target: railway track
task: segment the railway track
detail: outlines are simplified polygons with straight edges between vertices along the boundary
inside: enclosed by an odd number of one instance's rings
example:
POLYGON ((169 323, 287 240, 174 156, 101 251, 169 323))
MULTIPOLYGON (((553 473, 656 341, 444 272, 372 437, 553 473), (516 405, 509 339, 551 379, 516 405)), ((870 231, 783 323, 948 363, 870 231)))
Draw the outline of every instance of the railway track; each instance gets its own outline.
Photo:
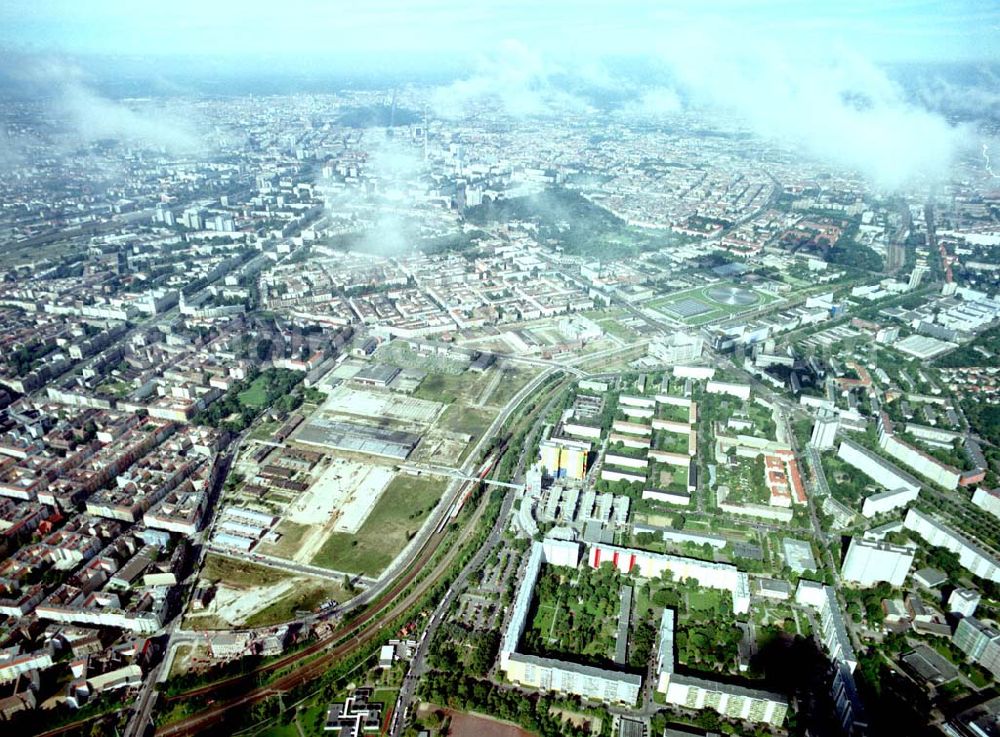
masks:
MULTIPOLYGON (((451 509, 444 507, 441 519, 403 575, 367 609, 328 637, 300 651, 244 673, 169 697, 167 703, 244 689, 244 693, 233 697, 187 718, 158 728, 155 733, 159 737, 173 737, 198 734, 226 719, 233 709, 254 704, 318 678, 334 663, 379 635, 380 626, 365 627, 377 619, 390 621, 417 603, 447 572, 469 538, 476 530, 489 498, 484 495, 471 520, 463 527, 459 537, 430 574, 400 601, 396 599, 417 577, 431 560, 450 531, 451 509), (315 658, 270 683, 258 686, 255 681, 259 675, 291 666, 318 654, 315 658)), ((496 463, 507 452, 512 433, 508 432, 495 441, 491 452, 480 468, 480 476, 488 475, 496 463)), ((523 402, 529 389, 536 390, 552 381, 552 372, 544 372, 520 392, 509 408, 495 422, 508 419, 523 402)), ((455 500, 467 497, 479 482, 469 481, 470 488, 459 493, 455 500)), ((542 396, 548 396, 565 382, 557 382, 555 386, 546 386, 542 396)), ((534 407, 527 413, 534 414, 534 407)))
POLYGON ((280 659, 260 669, 170 697, 169 701, 192 698, 243 685, 258 674, 286 667, 320 652, 319 656, 268 684, 249 688, 242 696, 232 699, 180 721, 158 728, 155 733, 159 737, 179 737, 198 734, 224 720, 234 708, 249 706, 318 678, 335 662, 379 636, 380 627, 364 627, 377 617, 389 620, 402 613, 418 602, 429 589, 433 587, 450 567, 466 542, 474 531, 489 499, 485 494, 473 517, 464 529, 464 534, 443 557, 432 573, 402 599, 395 599, 414 579, 433 556, 444 536, 436 534, 431 537, 405 575, 373 606, 329 637, 289 657, 280 659))

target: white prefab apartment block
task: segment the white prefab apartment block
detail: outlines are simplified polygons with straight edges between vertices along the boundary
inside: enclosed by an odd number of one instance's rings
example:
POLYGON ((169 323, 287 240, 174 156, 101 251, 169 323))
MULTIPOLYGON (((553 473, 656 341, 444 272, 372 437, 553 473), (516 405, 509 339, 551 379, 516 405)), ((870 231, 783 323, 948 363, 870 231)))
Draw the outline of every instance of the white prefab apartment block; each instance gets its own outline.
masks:
POLYGON ((778 725, 783 724, 788 708, 788 701, 778 694, 750 689, 725 683, 687 676, 674 676, 669 681, 665 696, 667 703, 678 705, 691 709, 701 709, 710 708, 723 715, 734 719, 778 725))
POLYGON ((795 596, 796 603, 817 609, 821 616, 821 639, 834 660, 847 666, 852 673, 857 665, 857 658, 848 634, 834 589, 821 583, 800 579, 795 596))
POLYGON ((909 488, 901 488, 892 490, 888 490, 871 495, 865 498, 862 507, 862 515, 869 519, 892 510, 904 507, 918 497, 919 491, 909 488))
POLYGON ((958 469, 940 462, 935 458, 903 441, 894 434, 892 423, 887 414, 883 411, 879 416, 878 426, 879 432, 879 445, 885 452, 906 465, 921 475, 946 489, 953 490, 957 488, 961 478, 961 473, 958 469))
POLYGON ((775 693, 732 685, 675 673, 674 637, 675 617, 673 610, 665 608, 660 622, 656 667, 656 689, 665 696, 666 702, 692 709, 713 709, 719 713, 732 718, 778 725, 783 724, 788 708, 788 701, 784 696, 775 693))
POLYGON ((665 571, 670 571, 675 580, 693 579, 701 586, 729 591, 732 597, 734 613, 741 614, 748 612, 750 604, 749 576, 732 565, 666 554, 662 554, 601 544, 591 546, 588 552, 588 562, 594 569, 609 561, 622 573, 638 572, 642 577, 657 578, 665 571))
POLYGON ((908 489, 915 493, 920 489, 921 483, 904 471, 893 464, 850 440, 841 440, 837 456, 853 467, 861 471, 877 483, 887 489, 893 490, 900 489, 908 489))
POLYGON ((579 544, 575 542, 555 539, 545 539, 542 544, 544 556, 544 561, 552 565, 562 566, 576 568, 580 558, 580 548, 579 544))
POLYGON ((706 385, 706 389, 707 393, 724 394, 734 396, 745 401, 749 400, 751 393, 751 386, 748 384, 740 384, 709 380, 706 385))
POLYGON ((830 449, 834 447, 837 432, 840 424, 839 417, 833 412, 825 409, 820 411, 819 415, 814 424, 811 439, 811 445, 820 450, 830 449))
POLYGON ((558 660, 517 653, 512 653, 508 658, 505 670, 508 680, 527 686, 561 693, 578 695, 592 700, 613 703, 636 704, 642 683, 642 676, 609 670, 558 660))
MULTIPOLYGON (((642 690, 643 678, 639 675, 520 653, 516 649, 526 626, 535 584, 543 563, 574 567, 582 562, 579 543, 548 539, 533 544, 513 603, 512 614, 502 638, 500 650, 500 667, 508 680, 526 686, 609 703, 636 704, 642 690)), ((698 709, 711 708, 730 717, 779 725, 784 721, 788 706, 787 699, 780 695, 674 674, 674 611, 665 608, 661 619, 656 671, 656 687, 670 702, 698 709)), ((624 573, 635 572, 646 577, 655 577, 669 569, 677 579, 695 578, 701 585, 731 590, 735 612, 744 613, 749 609, 750 595, 749 576, 733 566, 604 545, 595 545, 587 552, 586 563, 596 567, 607 561, 624 573)))
POLYGON ((880 582, 887 582, 897 587, 903 584, 914 559, 916 547, 912 545, 902 546, 875 540, 860 538, 852 538, 842 566, 841 576, 844 580, 857 583, 863 586, 871 586, 880 582))
POLYGON ((693 366, 675 366, 673 369, 673 376, 680 378, 688 378, 698 380, 711 379, 715 373, 715 369, 711 367, 693 366))
POLYGON ((974 615, 979 603, 981 599, 981 595, 978 591, 962 588, 955 588, 949 597, 948 602, 948 608, 949 612, 962 615, 964 617, 970 617, 974 615))
POLYGON ((994 582, 1000 582, 1000 560, 961 534, 916 509, 910 509, 904 520, 904 526, 920 535, 927 543, 945 548, 958 554, 960 564, 974 574, 994 582))
POLYGON ((993 627, 981 622, 974 617, 969 616, 960 619, 953 635, 953 642, 968 658, 981 665, 992 673, 994 677, 1000 676, 1000 631, 993 627))
POLYGON ((989 490, 979 486, 974 493, 972 498, 972 502, 994 516, 1000 518, 1000 490, 989 490))

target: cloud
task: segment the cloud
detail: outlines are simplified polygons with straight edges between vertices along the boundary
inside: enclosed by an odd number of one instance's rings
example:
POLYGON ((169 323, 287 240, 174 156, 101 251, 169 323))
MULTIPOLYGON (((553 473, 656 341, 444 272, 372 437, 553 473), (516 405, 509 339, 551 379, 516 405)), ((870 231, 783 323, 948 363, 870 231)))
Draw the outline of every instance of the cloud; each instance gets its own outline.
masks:
POLYGON ((388 256, 406 253, 411 249, 419 234, 419 226, 410 208, 413 204, 413 188, 417 187, 420 176, 427 168, 422 156, 413 145, 396 138, 367 136, 367 158, 362 168, 366 175, 376 181, 377 189, 366 203, 371 209, 372 225, 366 229, 358 248, 365 252, 388 256))
MULTIPOLYGON (((956 155, 970 150, 972 125, 951 123, 932 101, 957 100, 961 93, 941 82, 920 96, 909 94, 887 71, 843 45, 832 43, 817 48, 717 21, 689 26, 673 25, 656 51, 654 64, 638 75, 625 73, 593 58, 557 61, 516 41, 505 41, 494 53, 481 58, 472 75, 435 91, 431 107, 441 116, 452 118, 487 108, 517 117, 594 112, 594 100, 618 102, 617 115, 644 119, 671 116, 689 107, 729 111, 745 121, 759 136, 789 145, 829 164, 858 171, 878 186, 889 189, 947 178, 956 155)), ((981 89, 975 104, 995 106, 998 94, 981 89)))
POLYGON ((968 144, 969 128, 950 124, 943 116, 910 102, 900 87, 881 68, 845 48, 795 49, 769 39, 748 37, 735 31, 716 28, 711 35, 687 28, 672 35, 663 47, 662 56, 677 87, 697 105, 726 108, 744 118, 760 136, 801 146, 811 154, 837 165, 853 168, 867 175, 879 187, 896 188, 924 179, 944 179, 957 152, 968 144))
POLYGON ((979 69, 965 79, 953 81, 938 74, 931 76, 923 76, 913 82, 914 96, 920 103, 931 110, 963 119, 980 120, 995 118, 1000 116, 1000 79, 987 66, 979 69))
POLYGON ((2 128, 0 128, 0 172, 10 169, 23 162, 24 156, 18 141, 12 137, 2 128))
POLYGON ((655 87, 644 91, 640 91, 637 97, 628 101, 622 106, 620 113, 625 116, 639 118, 658 118, 673 115, 681 112, 684 108, 682 100, 678 93, 670 87, 655 87))
POLYGON ((351 247, 362 252, 388 256, 409 252, 422 235, 420 217, 413 208, 420 205, 422 188, 421 177, 428 170, 420 149, 406 139, 382 137, 375 128, 366 132, 363 144, 365 158, 360 168, 364 178, 371 188, 353 188, 331 192, 326 201, 326 214, 337 226, 360 234, 351 247))
POLYGON ((367 157, 363 169, 368 175, 387 182, 401 183, 412 179, 427 169, 421 153, 413 145, 393 137, 379 139, 373 136, 367 136, 367 157))
POLYGON ((190 153, 200 149, 199 139, 186 122, 158 114, 143 112, 103 97, 83 85, 73 84, 64 89, 57 105, 66 115, 75 136, 85 142, 106 139, 114 139, 133 145, 146 145, 156 148, 162 148, 172 153, 190 153))
POLYGON ((190 122, 146 101, 140 106, 110 99, 98 93, 81 67, 65 59, 27 55, 17 58, 17 62, 9 73, 14 80, 26 86, 38 97, 48 99, 51 113, 64 125, 71 144, 81 145, 100 140, 111 139, 135 146, 145 146, 166 150, 171 153, 193 153, 203 148, 202 140, 190 122))
MULTIPOLYGON (((564 67, 546 58, 519 41, 505 40, 493 53, 480 57, 473 75, 436 90, 431 99, 431 106, 439 117, 456 118, 484 107, 492 107, 514 117, 525 117, 557 114, 561 112, 587 112, 591 108, 583 98, 568 91, 559 81, 570 73, 564 67)), ((593 68, 585 70, 592 77, 593 68)))

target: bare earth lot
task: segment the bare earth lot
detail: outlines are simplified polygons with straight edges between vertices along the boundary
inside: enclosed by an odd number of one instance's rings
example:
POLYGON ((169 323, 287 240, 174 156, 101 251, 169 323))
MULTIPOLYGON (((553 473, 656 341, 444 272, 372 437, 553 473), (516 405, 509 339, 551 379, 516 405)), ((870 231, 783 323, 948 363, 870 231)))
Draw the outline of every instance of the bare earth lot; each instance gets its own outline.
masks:
POLYGON ((423 703, 418 708, 418 716, 423 717, 437 711, 443 711, 451 720, 450 728, 448 733, 453 737, 534 737, 534 733, 528 731, 515 724, 502 721, 478 714, 458 712, 450 709, 441 709, 431 704, 423 703))

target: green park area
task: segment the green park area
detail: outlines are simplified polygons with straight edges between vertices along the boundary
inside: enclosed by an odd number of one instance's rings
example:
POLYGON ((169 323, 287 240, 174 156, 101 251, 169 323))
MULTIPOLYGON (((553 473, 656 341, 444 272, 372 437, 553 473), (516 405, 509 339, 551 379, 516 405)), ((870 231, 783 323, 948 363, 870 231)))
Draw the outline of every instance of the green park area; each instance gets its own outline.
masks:
POLYGON ((656 418, 664 420, 687 423, 690 416, 690 410, 687 406, 658 403, 656 409, 656 418))
POLYGON ((238 400, 241 405, 257 408, 264 407, 268 402, 268 389, 271 382, 268 376, 262 374, 253 380, 248 388, 240 392, 237 396, 238 400))
POLYGON ((755 401, 746 402, 745 406, 748 417, 753 424, 753 435, 757 437, 764 438, 771 440, 776 440, 776 436, 777 426, 773 418, 773 411, 755 401))
POLYGON ((717 488, 724 486, 729 488, 728 502, 738 504, 768 504, 770 497, 770 493, 766 485, 764 474, 765 467, 763 456, 758 456, 752 459, 745 458, 734 455, 729 462, 718 464, 716 468, 717 488))
POLYGON ((619 258, 666 247, 682 241, 682 237, 668 231, 644 229, 628 225, 625 221, 576 191, 557 186, 548 188, 534 195, 488 201, 483 204, 466 210, 465 217, 468 222, 482 226, 497 222, 525 221, 538 224, 538 241, 556 243, 567 253, 588 257, 619 258))
POLYGON ((585 566, 576 569, 546 565, 542 568, 535 586, 533 601, 521 648, 527 653, 598 666, 610 664, 613 660, 623 578, 611 565, 595 569, 585 566))
POLYGON ((832 453, 826 453, 821 456, 822 465, 833 498, 853 509, 867 494, 869 487, 873 488, 873 483, 869 477, 851 466, 832 453))
POLYGON ((652 447, 661 451, 674 453, 687 454, 689 450, 690 434, 683 434, 665 430, 654 430, 652 438, 652 447))
POLYGON ((653 463, 649 477, 652 483, 659 489, 669 491, 680 491, 687 492, 688 488, 688 471, 687 467, 676 466, 667 464, 653 463))
POLYGON ((283 412, 290 412, 303 404, 305 393, 316 393, 301 387, 303 373, 284 369, 271 368, 236 383, 222 396, 194 417, 195 423, 228 429, 238 433, 246 428, 267 408, 272 406, 283 412))
POLYGON ((978 367, 995 365, 997 355, 1000 351, 1000 327, 994 327, 983 332, 971 341, 935 360, 935 364, 940 367, 978 367))
POLYGON ((445 478, 429 475, 419 477, 400 474, 391 481, 357 533, 333 532, 311 563, 329 569, 376 577, 389 565, 418 531, 439 500, 448 482, 445 478))
POLYGON ((731 597, 728 592, 699 586, 692 581, 677 582, 667 579, 652 579, 636 589, 635 609, 636 617, 658 622, 663 608, 671 608, 676 612, 675 646, 679 663, 701 671, 733 672, 737 670, 736 661, 741 632, 735 625, 736 619, 732 611, 731 597))
POLYGON ((698 413, 699 421, 704 425, 706 430, 711 431, 713 423, 726 423, 737 411, 742 409, 744 401, 728 395, 703 393, 698 402, 698 413))

